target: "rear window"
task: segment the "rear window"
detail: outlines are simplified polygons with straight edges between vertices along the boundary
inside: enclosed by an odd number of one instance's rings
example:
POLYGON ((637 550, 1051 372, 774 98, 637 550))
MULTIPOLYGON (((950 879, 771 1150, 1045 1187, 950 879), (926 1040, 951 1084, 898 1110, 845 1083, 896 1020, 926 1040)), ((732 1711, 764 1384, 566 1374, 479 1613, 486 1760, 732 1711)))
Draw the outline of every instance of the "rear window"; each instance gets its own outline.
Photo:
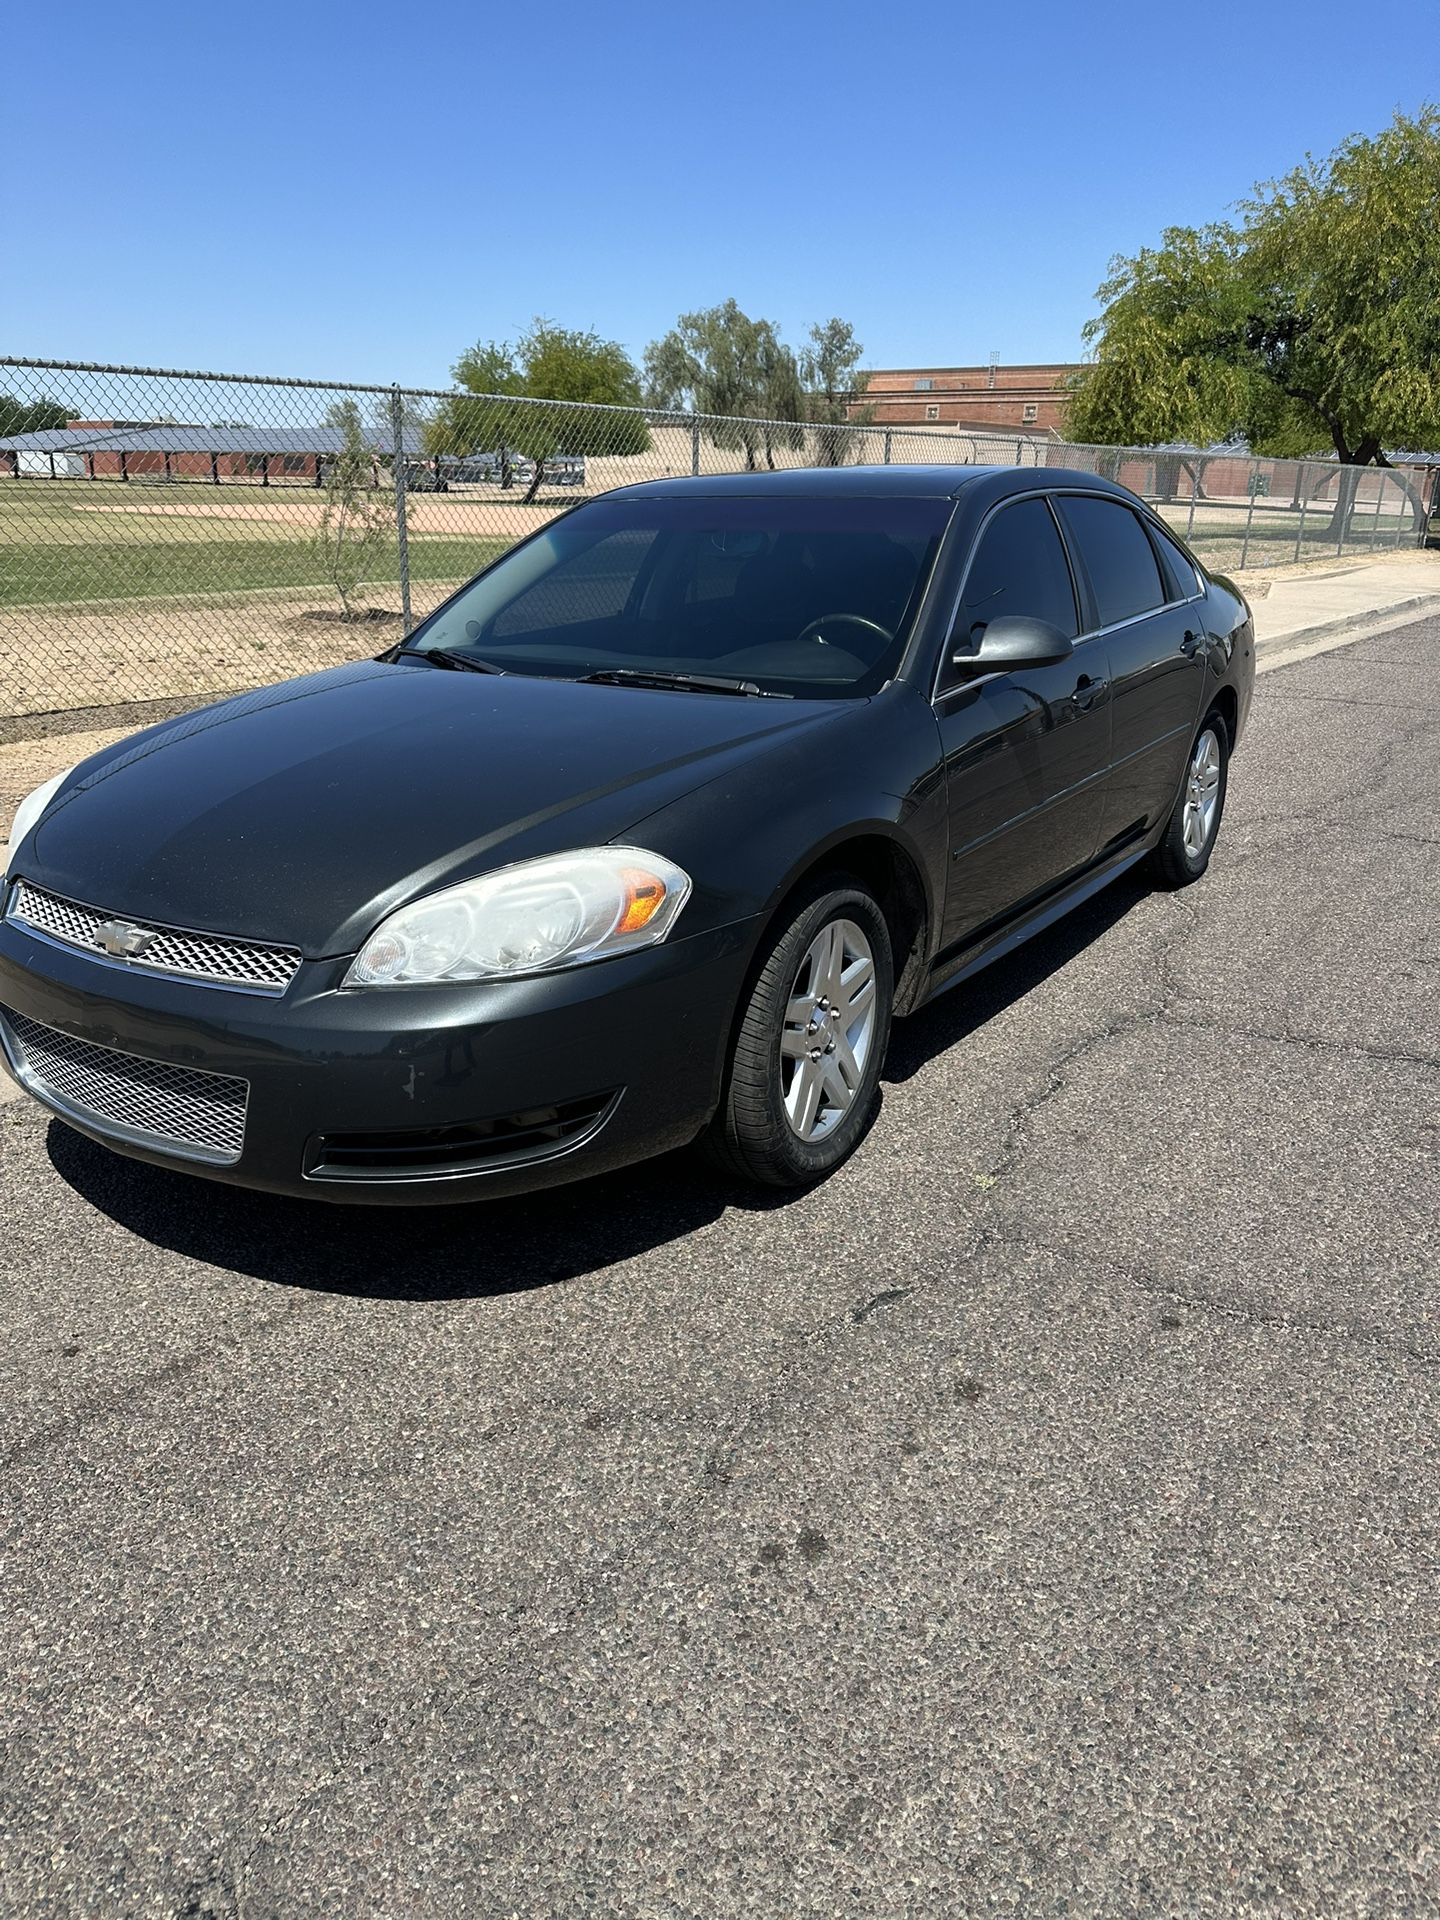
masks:
POLYGON ((1089 496, 1064 496, 1060 503, 1063 516, 1076 544, 1095 596, 1099 626, 1108 626, 1161 606, 1171 596, 1162 582, 1154 550, 1136 514, 1120 502, 1089 496))

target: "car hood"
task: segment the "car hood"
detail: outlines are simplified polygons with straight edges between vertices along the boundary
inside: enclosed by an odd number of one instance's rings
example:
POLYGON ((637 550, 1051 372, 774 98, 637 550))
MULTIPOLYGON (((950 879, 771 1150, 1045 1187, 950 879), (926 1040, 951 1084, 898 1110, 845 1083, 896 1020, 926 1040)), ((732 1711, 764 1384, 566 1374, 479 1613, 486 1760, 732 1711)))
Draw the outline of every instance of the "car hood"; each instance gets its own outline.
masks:
POLYGON ((780 733, 825 723, 844 703, 749 699, 365 662, 252 693, 157 726, 86 761, 45 814, 15 866, 35 883, 118 915, 297 946, 311 957, 353 952, 383 914, 424 893, 515 860, 621 838, 629 826, 711 778, 780 733))

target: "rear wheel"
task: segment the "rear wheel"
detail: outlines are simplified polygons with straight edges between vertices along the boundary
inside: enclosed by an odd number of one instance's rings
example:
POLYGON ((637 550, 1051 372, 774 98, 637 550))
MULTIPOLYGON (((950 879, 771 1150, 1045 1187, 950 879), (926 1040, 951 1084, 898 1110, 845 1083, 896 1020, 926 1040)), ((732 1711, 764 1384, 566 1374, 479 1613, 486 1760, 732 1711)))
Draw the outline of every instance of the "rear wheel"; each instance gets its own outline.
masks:
POLYGON ((1208 865, 1223 814, 1227 788, 1229 748, 1227 728, 1219 715, 1213 712, 1204 721, 1196 737, 1177 799, 1164 836, 1151 855, 1151 871, 1160 884, 1173 889, 1200 879, 1208 865))
POLYGON ((870 1123, 891 1022, 893 965, 888 926, 873 896, 852 883, 834 876, 818 883, 799 903, 788 924, 775 934, 744 1006, 719 1111, 707 1139, 711 1156, 729 1171, 753 1182, 780 1187, 803 1187, 822 1179, 851 1153, 870 1123))

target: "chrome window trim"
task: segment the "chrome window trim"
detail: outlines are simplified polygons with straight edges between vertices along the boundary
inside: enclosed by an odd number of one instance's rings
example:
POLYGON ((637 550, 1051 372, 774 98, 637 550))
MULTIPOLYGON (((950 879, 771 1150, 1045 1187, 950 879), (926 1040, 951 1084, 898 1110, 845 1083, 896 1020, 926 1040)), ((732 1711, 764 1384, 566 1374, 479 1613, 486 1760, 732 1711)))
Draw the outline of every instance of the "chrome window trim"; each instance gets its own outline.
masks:
MULTIPOLYGON (((1084 637, 1102 637, 1174 607, 1190 605, 1205 597, 1198 565, 1186 554, 1197 581, 1197 593, 1180 599, 1170 599, 1164 569, 1158 555, 1154 556, 1158 576, 1163 587, 1167 587, 1167 596, 1155 606, 1095 629, 1084 637)), ((1176 537, 1151 511, 1143 501, 1118 498, 1114 495, 1071 486, 1053 490, 1056 498, 1084 498, 1106 501, 1136 515, 1141 521, 1162 528, 1173 541, 1176 537)))
MULTIPOLYGON (((1201 567, 1189 552, 1177 533, 1142 501, 1135 510, 1139 512, 1143 521, 1163 534, 1177 548, 1197 583, 1196 593, 1173 600, 1167 599, 1164 605, 1168 607, 1190 605, 1206 597, 1201 567)), ((1162 565, 1162 578, 1165 571, 1162 565)))
MULTIPOLYGON (((1052 502, 1068 497, 1104 500, 1136 513, 1164 530, 1180 546, 1177 536, 1143 504, 1071 484, 1049 488, 1038 487, 1007 495, 988 509, 973 538, 969 555, 946 619, 931 688, 931 705, 938 705, 954 693, 1004 675, 999 671, 978 675, 941 690, 939 685, 946 663, 946 650, 977 550, 993 518, 1007 507, 1037 497, 1050 502, 1075 587, 1078 622, 1081 597, 1063 521, 1052 502)), ((1207 597, 1199 566, 1181 544, 1181 550, 1194 571, 1197 583, 1197 592, 1180 600, 1166 599, 1154 607, 1103 626, 1081 631, 1074 640, 1075 649, 1092 640, 1098 640, 1171 608, 1194 605, 1207 597)), ((1164 584, 1164 571, 1157 555, 1157 573, 1164 584)))
MULTIPOLYGON (((987 510, 972 539, 965 566, 944 622, 938 657, 932 674, 930 698, 933 707, 957 691, 975 686, 1002 675, 999 671, 974 676, 942 690, 939 683, 945 669, 950 638, 973 564, 980 545, 992 521, 1008 507, 1037 498, 1049 505, 1054 489, 1037 486, 1024 491, 1008 494, 987 510)), ((1052 505, 1050 509, 1070 574, 1078 627, 1082 618, 1079 585, 1063 529, 1052 505)), ((1073 642, 1076 648, 1093 635, 1080 631, 1073 642)))

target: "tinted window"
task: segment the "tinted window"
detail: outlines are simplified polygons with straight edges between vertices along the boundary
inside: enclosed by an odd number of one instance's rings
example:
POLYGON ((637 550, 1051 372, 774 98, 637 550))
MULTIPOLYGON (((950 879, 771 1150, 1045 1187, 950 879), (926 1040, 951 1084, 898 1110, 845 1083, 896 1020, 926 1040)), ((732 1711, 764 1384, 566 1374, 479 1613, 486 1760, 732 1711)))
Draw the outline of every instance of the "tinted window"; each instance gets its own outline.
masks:
POLYGON ((753 680, 762 691, 812 696, 869 694, 885 682, 897 664, 953 504, 950 498, 696 494, 599 500, 557 520, 464 589, 412 634, 410 647, 469 650, 507 671, 576 678, 617 667, 753 680))
POLYGON ((1021 501, 998 512, 985 528, 968 573, 954 636, 955 645, 976 646, 988 622, 1002 614, 1022 615, 1047 621, 1071 639, 1077 634, 1076 606, 1068 564, 1051 512, 1043 499, 1021 501))
POLYGON ((1105 627, 1159 606, 1170 596, 1162 584, 1153 548, 1137 516, 1119 502, 1090 497, 1068 496, 1063 499, 1064 516, 1077 544, 1097 600, 1098 624, 1105 627))
POLYGON ((1200 589, 1194 566, 1176 543, 1164 531, 1152 525, 1151 532, 1160 554, 1163 568, 1169 579, 1169 598, 1183 600, 1194 597, 1200 589))
POLYGON ((615 617, 623 611, 640 568, 655 537, 653 529, 627 529, 615 533, 561 559, 532 586, 517 594, 494 620, 491 631, 496 638, 615 617))

